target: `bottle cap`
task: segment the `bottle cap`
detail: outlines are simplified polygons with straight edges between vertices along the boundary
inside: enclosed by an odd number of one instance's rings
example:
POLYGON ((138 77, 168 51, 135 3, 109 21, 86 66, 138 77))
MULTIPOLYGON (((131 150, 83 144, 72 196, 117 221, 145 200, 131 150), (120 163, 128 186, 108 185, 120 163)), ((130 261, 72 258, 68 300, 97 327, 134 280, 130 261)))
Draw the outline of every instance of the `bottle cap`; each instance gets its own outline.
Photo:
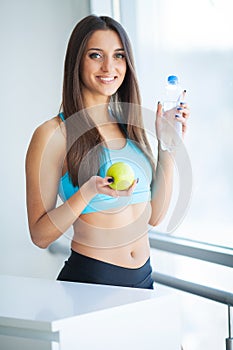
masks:
POLYGON ((168 76, 167 80, 168 84, 170 84, 174 85, 178 84, 178 77, 174 75, 170 75, 172 76, 168 76))

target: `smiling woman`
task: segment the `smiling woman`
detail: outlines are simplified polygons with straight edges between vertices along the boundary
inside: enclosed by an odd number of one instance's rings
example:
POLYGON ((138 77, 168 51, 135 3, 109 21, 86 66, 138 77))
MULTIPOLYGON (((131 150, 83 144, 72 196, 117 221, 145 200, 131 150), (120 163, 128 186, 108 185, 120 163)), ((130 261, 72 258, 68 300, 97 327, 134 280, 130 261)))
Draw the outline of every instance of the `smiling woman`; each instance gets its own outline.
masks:
MULTIPOLYGON (((30 143, 26 160, 27 196, 28 222, 32 240, 37 246, 44 248, 64 234, 69 227, 73 225, 73 235, 71 245, 71 255, 58 276, 58 280, 108 284, 140 288, 154 288, 151 276, 150 254, 148 235, 148 224, 157 225, 164 217, 168 208, 172 191, 173 169, 172 155, 158 146, 157 165, 152 153, 143 124, 140 96, 131 47, 127 34, 121 25, 111 18, 91 15, 80 21, 73 30, 68 46, 65 60, 62 107, 60 113, 37 128, 30 143), (129 188, 121 190, 114 189, 109 185, 114 181, 107 173, 108 168, 115 162, 124 162, 132 167, 135 177, 129 188), (56 206, 58 193, 65 203, 56 206)), ((154 127, 157 133, 162 121, 162 106, 158 104, 154 127)), ((189 114, 189 110, 184 103, 180 121, 184 127, 189 114)), ((175 119, 176 108, 170 111, 175 119)))
POLYGON ((126 61, 121 41, 117 33, 112 30, 97 30, 92 35, 88 42, 84 55, 82 59, 81 68, 82 92, 85 97, 85 106, 88 107, 101 103, 106 103, 106 96, 108 97, 114 94, 122 84, 126 73, 126 61))

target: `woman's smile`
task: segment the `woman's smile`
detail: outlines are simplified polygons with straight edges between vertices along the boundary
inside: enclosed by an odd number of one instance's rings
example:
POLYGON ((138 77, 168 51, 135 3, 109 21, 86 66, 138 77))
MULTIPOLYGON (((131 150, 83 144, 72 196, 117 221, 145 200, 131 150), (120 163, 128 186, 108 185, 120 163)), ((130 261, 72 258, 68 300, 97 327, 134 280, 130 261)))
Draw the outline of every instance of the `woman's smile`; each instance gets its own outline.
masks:
POLYGON ((115 81, 117 78, 117 76, 97 76, 96 78, 102 82, 100 83, 106 84, 110 84, 114 82, 115 82, 115 81))

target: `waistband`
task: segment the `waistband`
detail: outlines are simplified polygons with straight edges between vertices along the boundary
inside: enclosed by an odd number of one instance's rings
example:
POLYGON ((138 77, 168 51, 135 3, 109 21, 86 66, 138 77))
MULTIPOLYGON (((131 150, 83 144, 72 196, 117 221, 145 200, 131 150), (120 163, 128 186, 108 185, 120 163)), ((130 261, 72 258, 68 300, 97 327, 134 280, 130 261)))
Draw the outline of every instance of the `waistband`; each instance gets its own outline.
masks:
POLYGON ((65 263, 65 265, 63 269, 58 277, 59 280, 74 281, 78 282, 95 283, 131 287, 153 289, 153 281, 151 277, 152 270, 149 257, 145 264, 138 268, 127 268, 116 265, 98 260, 90 257, 88 257, 76 252, 71 249, 71 255, 65 263))

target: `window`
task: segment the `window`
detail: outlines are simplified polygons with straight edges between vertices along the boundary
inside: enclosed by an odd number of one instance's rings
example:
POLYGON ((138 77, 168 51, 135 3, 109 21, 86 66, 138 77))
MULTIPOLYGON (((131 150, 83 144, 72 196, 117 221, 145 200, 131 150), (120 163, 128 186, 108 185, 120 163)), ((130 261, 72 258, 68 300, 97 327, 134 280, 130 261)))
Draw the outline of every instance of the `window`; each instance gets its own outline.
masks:
MULTIPOLYGON (((174 233, 181 236, 224 246, 233 247, 233 236, 232 232, 233 222, 233 200, 232 196, 233 190, 233 136, 233 39, 232 4, 231 0, 201 0, 195 1, 175 0, 145 0, 143 1, 122 1, 122 21, 133 41, 137 67, 144 106, 154 110, 167 74, 177 74, 180 78, 183 87, 187 89, 187 100, 191 107, 191 115, 185 143, 191 161, 193 178, 192 185, 192 198, 184 220, 174 233), (133 11, 133 16, 127 15, 133 11)), ((169 220, 169 216, 159 229, 166 232, 166 225, 169 220)))

